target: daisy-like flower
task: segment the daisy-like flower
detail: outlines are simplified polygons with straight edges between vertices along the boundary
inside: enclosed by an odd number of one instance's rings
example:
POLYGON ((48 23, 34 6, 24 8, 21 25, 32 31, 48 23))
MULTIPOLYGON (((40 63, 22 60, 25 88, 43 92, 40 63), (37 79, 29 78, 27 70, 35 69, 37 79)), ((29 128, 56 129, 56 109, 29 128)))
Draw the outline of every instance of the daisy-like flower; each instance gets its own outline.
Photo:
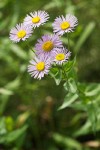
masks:
POLYGON ((64 48, 56 48, 55 51, 54 58, 54 62, 59 65, 62 65, 62 63, 66 62, 66 60, 67 62, 71 54, 71 52, 67 50, 67 49, 63 47, 64 48))
POLYGON ((35 28, 36 27, 40 27, 38 26, 43 25, 47 20, 48 22, 49 17, 48 13, 44 11, 36 11, 32 12, 28 15, 26 16, 24 20, 24 24, 31 26, 33 26, 35 28))
POLYGON ((76 17, 74 15, 68 14, 67 13, 66 17, 62 16, 60 18, 60 16, 56 18, 53 24, 53 28, 54 32, 58 34, 59 35, 64 35, 62 34, 69 32, 67 33, 72 32, 73 32, 73 29, 78 25, 78 21, 76 17))
POLYGON ((38 39, 38 42, 35 46, 36 54, 39 55, 43 54, 46 55, 51 56, 53 53, 55 48, 58 47, 58 48, 63 47, 62 43, 58 36, 59 35, 44 35, 44 37, 43 35, 41 39, 38 39))
POLYGON ((31 76, 40 80, 42 78, 43 78, 45 74, 48 74, 51 67, 51 63, 49 58, 48 57, 44 57, 44 55, 42 55, 41 58, 39 58, 35 57, 33 61, 32 59, 30 62, 30 65, 28 67, 28 71, 31 75, 31 76))
POLYGON ((25 40, 31 36, 33 31, 32 32, 32 27, 31 26, 29 27, 23 24, 17 24, 16 27, 12 28, 10 32, 10 40, 12 40, 12 41, 17 43, 18 42, 21 40, 25 41, 25 40))

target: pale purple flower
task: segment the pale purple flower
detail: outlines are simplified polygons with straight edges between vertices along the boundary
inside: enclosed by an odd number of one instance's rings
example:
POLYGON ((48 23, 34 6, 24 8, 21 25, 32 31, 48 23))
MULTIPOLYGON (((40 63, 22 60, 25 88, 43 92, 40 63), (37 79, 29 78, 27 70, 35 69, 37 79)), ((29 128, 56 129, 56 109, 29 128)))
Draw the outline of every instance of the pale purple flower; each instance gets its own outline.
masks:
POLYGON ((41 58, 35 57, 33 61, 32 59, 30 62, 30 65, 28 67, 28 71, 31 75, 31 76, 40 80, 40 79, 44 77, 45 74, 48 74, 51 67, 51 62, 49 58, 45 56, 44 58, 44 55, 42 55, 41 58))
POLYGON ((31 26, 35 28, 36 27, 40 27, 38 26, 43 25, 47 20, 48 22, 49 17, 49 14, 47 12, 43 11, 36 11, 32 12, 28 15, 26 16, 24 20, 24 24, 31 26))
POLYGON ((46 55, 50 56, 53 55, 54 50, 56 47, 61 48, 59 47, 63 47, 62 43, 59 37, 60 36, 53 34, 55 35, 45 35, 41 37, 43 38, 39 39, 38 38, 37 44, 35 46, 36 54, 39 55, 43 54, 46 55))
POLYGON ((71 54, 71 52, 67 50, 67 49, 63 47, 64 48, 56 48, 55 51, 54 58, 54 62, 59 65, 61 65, 65 62, 67 62, 71 54))
POLYGON ((14 41, 12 42, 16 42, 16 43, 20 41, 20 40, 24 41, 31 36, 33 31, 32 32, 32 27, 31 26, 27 26, 23 24, 17 24, 16 27, 12 28, 10 32, 10 38, 9 36, 10 40, 14 41))
POLYGON ((63 34, 69 32, 67 33, 72 32, 73 32, 73 29, 78 25, 78 21, 76 17, 74 15, 68 14, 67 14, 65 18, 62 14, 61 18, 60 16, 56 18, 53 24, 53 29, 56 34, 57 32, 57 34, 62 36, 63 34))

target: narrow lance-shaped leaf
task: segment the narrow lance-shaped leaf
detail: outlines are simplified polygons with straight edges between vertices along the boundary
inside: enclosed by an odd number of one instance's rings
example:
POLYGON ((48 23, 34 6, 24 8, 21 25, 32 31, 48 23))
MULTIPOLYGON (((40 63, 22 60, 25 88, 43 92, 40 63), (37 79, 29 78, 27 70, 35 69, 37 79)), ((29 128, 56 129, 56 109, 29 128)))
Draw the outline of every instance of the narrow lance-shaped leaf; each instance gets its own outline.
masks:
POLYGON ((60 110, 65 108, 72 104, 78 97, 78 95, 77 94, 69 93, 65 96, 63 104, 57 109, 60 110))
POLYGON ((83 33, 77 42, 75 48, 74 49, 75 53, 77 53, 83 44, 90 35, 94 29, 95 27, 95 22, 90 22, 86 27, 84 31, 83 32, 83 33))

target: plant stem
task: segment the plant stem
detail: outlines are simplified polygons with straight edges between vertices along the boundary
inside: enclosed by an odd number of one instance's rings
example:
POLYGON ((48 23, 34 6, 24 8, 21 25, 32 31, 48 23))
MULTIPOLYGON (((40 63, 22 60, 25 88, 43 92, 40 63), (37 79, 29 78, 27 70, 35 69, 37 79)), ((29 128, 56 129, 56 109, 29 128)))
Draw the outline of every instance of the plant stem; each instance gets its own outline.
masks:
POLYGON ((26 44, 31 51, 34 52, 34 51, 31 46, 27 43, 26 44))
POLYGON ((69 33, 67 33, 68 45, 68 49, 70 52, 70 44, 69 37, 69 33))
POLYGON ((65 82, 67 78, 68 81, 68 78, 66 72, 66 71, 63 64, 62 65, 62 70, 64 74, 64 78, 65 82))

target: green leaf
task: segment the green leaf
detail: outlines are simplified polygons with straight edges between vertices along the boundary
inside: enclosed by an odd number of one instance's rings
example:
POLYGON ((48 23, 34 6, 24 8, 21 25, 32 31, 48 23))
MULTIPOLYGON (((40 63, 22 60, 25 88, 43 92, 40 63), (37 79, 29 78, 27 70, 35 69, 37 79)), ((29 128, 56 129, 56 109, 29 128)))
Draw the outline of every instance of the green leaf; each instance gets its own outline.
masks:
POLYGON ((72 104, 78 97, 78 95, 77 94, 69 93, 65 96, 63 104, 57 109, 60 110, 65 108, 72 104))
POLYGON ((12 43, 10 46, 10 50, 15 53, 18 57, 22 59, 27 60, 28 57, 26 51, 23 51, 21 47, 20 49, 20 46, 17 45, 12 43))
POLYGON ((67 72, 71 70, 74 65, 76 61, 76 56, 72 61, 68 61, 68 62, 64 64, 64 70, 67 72))
POLYGON ((95 27, 95 22, 90 22, 86 27, 84 31, 83 32, 83 33, 77 42, 74 49, 75 53, 77 53, 80 49, 82 45, 83 45, 86 40, 90 35, 93 31, 95 27))
POLYGON ((90 106, 92 105, 88 106, 89 107, 85 106, 83 107, 87 107, 86 113, 87 111, 88 115, 88 118, 86 122, 81 128, 76 131, 74 131, 76 132, 72 134, 76 137, 82 135, 88 134, 92 132, 94 132, 95 135, 96 131, 99 131, 100 129, 100 114, 97 114, 96 111, 98 110, 95 110, 94 106, 90 106))
POLYGON ((25 126, 24 126, 21 128, 11 132, 6 136, 6 142, 9 142, 7 143, 12 142, 16 140, 23 134, 24 134, 25 130, 26 132, 27 126, 26 124, 25 126))
POLYGON ((62 79, 62 71, 60 70, 56 75, 54 78, 57 86, 58 85, 59 85, 62 79))
POLYGON ((6 134, 7 132, 5 121, 5 117, 1 117, 3 118, 0 118, 0 136, 6 134))
POLYGON ((66 137, 57 133, 53 133, 52 137, 55 142, 59 144, 61 144, 66 148, 70 148, 80 150, 82 150, 82 148, 80 144, 75 140, 66 136, 66 137))
POLYGON ((97 107, 95 107, 95 103, 94 105, 92 101, 91 102, 88 106, 87 104, 87 110, 89 119, 92 125, 92 129, 94 133, 96 133, 96 129, 97 119, 97 114, 98 116, 97 111, 97 107))
POLYGON ((84 125, 79 130, 75 132, 75 136, 77 136, 90 133, 90 132, 94 132, 95 135, 96 131, 100 130, 100 84, 94 83, 85 84, 81 83, 79 84, 80 92, 81 92, 85 93, 81 95, 81 101, 80 101, 78 106, 78 103, 73 104, 73 106, 71 107, 82 108, 82 106, 87 113, 88 117, 88 119, 84 125))
POLYGON ((75 80, 73 78, 69 78, 68 81, 67 80, 64 84, 65 91, 66 90, 72 93, 76 93, 77 89, 77 86, 75 80))
POLYGON ((90 129, 91 125, 90 121, 87 121, 83 126, 73 133, 73 136, 77 137, 78 136, 88 134, 91 130, 90 129))
POLYGON ((16 90, 20 85, 20 78, 18 76, 17 78, 10 82, 4 87, 11 90, 16 90))
POLYGON ((62 70, 60 68, 59 70, 55 68, 56 69, 50 70, 53 71, 49 73, 54 79, 56 83, 56 85, 59 85, 62 79, 62 70))
POLYGON ((66 81, 63 85, 65 90, 68 91, 69 91, 68 82, 66 81))
POLYGON ((69 88, 70 92, 75 93, 77 90, 77 86, 75 80, 73 78, 69 78, 71 79, 68 79, 69 88))
POLYGON ((5 95, 12 95, 13 93, 13 92, 9 90, 4 88, 0 88, 0 94, 5 95))
POLYGON ((88 96, 94 96, 100 94, 100 84, 95 83, 91 83, 93 84, 86 85, 85 94, 88 96))
POLYGON ((16 142, 17 139, 18 141, 18 137, 19 139, 21 135, 22 137, 23 133, 24 135, 27 128, 27 125, 23 126, 22 128, 18 129, 16 129, 16 130, 6 134, 6 135, 1 138, 0 139, 0 143, 7 143, 16 142))

